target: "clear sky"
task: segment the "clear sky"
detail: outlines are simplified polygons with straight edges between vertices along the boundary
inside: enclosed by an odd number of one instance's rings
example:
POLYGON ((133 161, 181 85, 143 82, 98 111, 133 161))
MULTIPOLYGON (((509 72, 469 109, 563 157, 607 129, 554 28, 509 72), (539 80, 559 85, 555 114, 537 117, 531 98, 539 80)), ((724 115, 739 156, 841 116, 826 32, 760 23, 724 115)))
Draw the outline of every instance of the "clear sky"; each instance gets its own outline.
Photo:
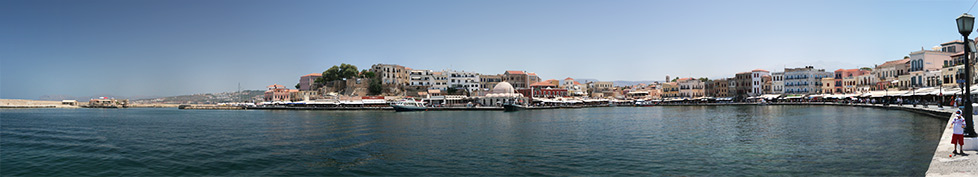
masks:
POLYGON ((644 0, 626 1, 514 0, 380 1, 288 0, 284 1, 214 0, 192 1, 168 0, 62 1, 40 0, 2 0, 0 7, 0 98, 37 98, 43 95, 90 96, 104 94, 127 96, 158 96, 235 91, 239 82, 244 89, 261 89, 270 84, 295 85, 301 75, 320 72, 335 64, 350 63, 364 69, 375 63, 395 63, 418 69, 451 69, 497 74, 507 70, 524 70, 538 73, 543 79, 582 78, 605 80, 663 80, 665 75, 689 77, 729 77, 736 73, 758 68, 777 71, 784 67, 801 67, 809 65, 830 70, 868 66, 903 57, 911 52, 960 38, 953 19, 967 11, 974 1, 901 1, 885 0, 749 1, 644 0))

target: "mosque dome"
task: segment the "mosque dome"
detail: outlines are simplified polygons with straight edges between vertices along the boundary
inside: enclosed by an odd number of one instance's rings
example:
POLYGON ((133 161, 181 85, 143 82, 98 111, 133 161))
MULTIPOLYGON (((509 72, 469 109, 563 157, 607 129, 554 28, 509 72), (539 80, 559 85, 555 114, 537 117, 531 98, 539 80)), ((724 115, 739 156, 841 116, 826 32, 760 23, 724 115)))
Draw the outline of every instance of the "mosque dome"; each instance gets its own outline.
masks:
POLYGON ((515 90, 510 83, 506 82, 500 82, 494 86, 490 93, 515 93, 515 90))

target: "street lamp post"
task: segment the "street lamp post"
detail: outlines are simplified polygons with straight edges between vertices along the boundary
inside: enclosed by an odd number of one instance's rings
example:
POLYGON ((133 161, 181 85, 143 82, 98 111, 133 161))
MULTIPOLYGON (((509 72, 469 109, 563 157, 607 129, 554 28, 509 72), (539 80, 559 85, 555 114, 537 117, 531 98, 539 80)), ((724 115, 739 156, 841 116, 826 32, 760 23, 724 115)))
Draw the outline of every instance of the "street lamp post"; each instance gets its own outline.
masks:
POLYGON ((974 25, 975 17, 969 14, 965 13, 963 15, 959 16, 956 20, 959 33, 963 36, 964 46, 965 81, 964 110, 963 109, 964 116, 967 126, 965 129, 965 136, 970 137, 974 137, 978 136, 974 130, 973 115, 973 111, 970 88, 971 82, 972 80, 971 75, 972 69, 971 62, 968 56, 968 54, 970 51, 968 43, 969 43, 968 36, 972 31, 974 25))

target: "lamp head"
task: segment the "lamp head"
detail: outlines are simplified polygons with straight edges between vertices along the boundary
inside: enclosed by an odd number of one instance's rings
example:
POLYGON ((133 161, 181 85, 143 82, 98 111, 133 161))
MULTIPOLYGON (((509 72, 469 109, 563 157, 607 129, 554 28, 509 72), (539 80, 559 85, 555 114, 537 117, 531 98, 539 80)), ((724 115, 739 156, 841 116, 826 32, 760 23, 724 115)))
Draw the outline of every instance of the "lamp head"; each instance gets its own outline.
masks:
POLYGON ((973 29, 975 18, 975 17, 969 14, 965 13, 963 15, 959 16, 956 20, 958 29, 960 34, 964 36, 968 36, 971 32, 973 29))

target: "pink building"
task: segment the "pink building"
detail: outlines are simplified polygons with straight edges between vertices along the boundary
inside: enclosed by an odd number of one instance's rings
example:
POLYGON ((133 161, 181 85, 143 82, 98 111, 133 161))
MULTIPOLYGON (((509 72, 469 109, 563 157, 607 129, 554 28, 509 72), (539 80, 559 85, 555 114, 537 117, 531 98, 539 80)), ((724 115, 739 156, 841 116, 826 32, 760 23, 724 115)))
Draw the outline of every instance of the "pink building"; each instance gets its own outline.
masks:
POLYGON ((313 89, 313 85, 317 79, 322 77, 322 73, 312 73, 300 77, 299 86, 298 90, 303 91, 309 91, 313 89))
POLYGON ((268 90, 264 92, 264 101, 290 101, 291 99, 291 93, 296 92, 298 92, 298 90, 285 88, 285 86, 276 84, 272 85, 267 86, 268 90))

